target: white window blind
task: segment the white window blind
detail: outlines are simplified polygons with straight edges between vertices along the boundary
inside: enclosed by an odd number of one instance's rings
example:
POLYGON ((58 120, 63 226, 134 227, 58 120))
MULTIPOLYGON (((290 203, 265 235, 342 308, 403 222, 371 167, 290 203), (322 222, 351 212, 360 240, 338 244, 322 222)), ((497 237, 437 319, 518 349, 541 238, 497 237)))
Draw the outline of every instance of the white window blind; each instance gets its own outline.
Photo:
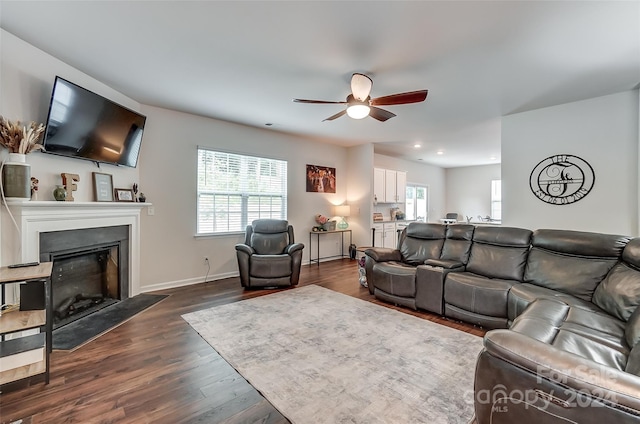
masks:
POLYGON ((235 154, 198 148, 197 221, 197 234, 237 232, 244 231, 246 226, 256 219, 264 218, 287 219, 287 161, 235 154))

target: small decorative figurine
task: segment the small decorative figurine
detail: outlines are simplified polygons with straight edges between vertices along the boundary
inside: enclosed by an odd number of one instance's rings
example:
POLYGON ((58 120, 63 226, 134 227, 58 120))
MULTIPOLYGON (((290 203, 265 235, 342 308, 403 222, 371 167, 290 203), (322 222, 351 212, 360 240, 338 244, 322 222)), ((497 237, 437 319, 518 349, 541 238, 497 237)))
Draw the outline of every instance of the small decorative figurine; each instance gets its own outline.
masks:
POLYGON ((39 181, 37 178, 33 177, 30 178, 31 184, 31 200, 37 200, 37 194, 39 181))
POLYGON ((133 199, 134 197, 134 201, 138 201, 138 195, 137 197, 138 189, 138 184, 136 183, 134 183, 132 187, 132 190, 134 194, 133 199))

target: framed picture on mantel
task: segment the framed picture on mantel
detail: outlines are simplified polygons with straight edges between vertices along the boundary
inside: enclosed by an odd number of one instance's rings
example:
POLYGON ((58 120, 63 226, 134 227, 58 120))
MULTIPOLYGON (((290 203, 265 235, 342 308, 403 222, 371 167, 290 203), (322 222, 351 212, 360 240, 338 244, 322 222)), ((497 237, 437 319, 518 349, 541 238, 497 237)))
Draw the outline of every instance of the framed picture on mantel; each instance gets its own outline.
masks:
POLYGON ((113 184, 112 175, 104 173, 93 172, 94 197, 96 202, 114 202, 113 189, 113 184))

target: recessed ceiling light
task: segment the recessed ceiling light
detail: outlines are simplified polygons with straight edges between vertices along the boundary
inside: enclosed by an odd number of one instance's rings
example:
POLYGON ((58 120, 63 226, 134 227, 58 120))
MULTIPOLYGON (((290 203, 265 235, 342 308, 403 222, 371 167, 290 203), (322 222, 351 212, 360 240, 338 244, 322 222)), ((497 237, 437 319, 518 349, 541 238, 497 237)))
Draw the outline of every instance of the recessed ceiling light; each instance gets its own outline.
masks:
POLYGON ((496 156, 492 156, 488 159, 492 160, 496 160, 498 158, 496 156))
POLYGON ((444 151, 440 150, 439 149, 436 153, 438 154, 436 155, 443 155, 444 153, 444 151))
POLYGON ((417 143, 412 146, 415 148, 420 148, 421 146, 421 144, 417 143))

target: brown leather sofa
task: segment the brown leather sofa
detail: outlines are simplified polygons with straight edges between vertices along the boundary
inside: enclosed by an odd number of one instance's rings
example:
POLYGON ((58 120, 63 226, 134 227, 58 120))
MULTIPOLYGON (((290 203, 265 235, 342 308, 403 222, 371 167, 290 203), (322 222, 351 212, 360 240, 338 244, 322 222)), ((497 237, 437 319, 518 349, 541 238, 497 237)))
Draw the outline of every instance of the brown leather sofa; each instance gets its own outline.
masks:
MULTIPOLYGON (((442 258, 445 244, 455 238, 448 239, 450 225, 446 230, 439 256, 426 258, 424 263, 415 266, 414 293, 416 307, 493 329, 486 334, 476 368, 474 395, 476 419, 479 424, 490 423, 624 423, 640 423, 640 308, 640 238, 561 230, 529 230, 513 228, 479 226, 473 229, 467 262, 461 254, 459 263, 448 268, 442 258)), ((417 224, 401 237, 398 252, 371 249, 367 251, 366 268, 369 288, 376 297, 389 300, 399 296, 410 306, 407 280, 380 275, 400 269, 407 275, 405 257, 412 256, 405 238, 410 238, 419 251, 416 234, 442 234, 433 224, 417 224), (399 295, 399 287, 406 290, 399 295)))

